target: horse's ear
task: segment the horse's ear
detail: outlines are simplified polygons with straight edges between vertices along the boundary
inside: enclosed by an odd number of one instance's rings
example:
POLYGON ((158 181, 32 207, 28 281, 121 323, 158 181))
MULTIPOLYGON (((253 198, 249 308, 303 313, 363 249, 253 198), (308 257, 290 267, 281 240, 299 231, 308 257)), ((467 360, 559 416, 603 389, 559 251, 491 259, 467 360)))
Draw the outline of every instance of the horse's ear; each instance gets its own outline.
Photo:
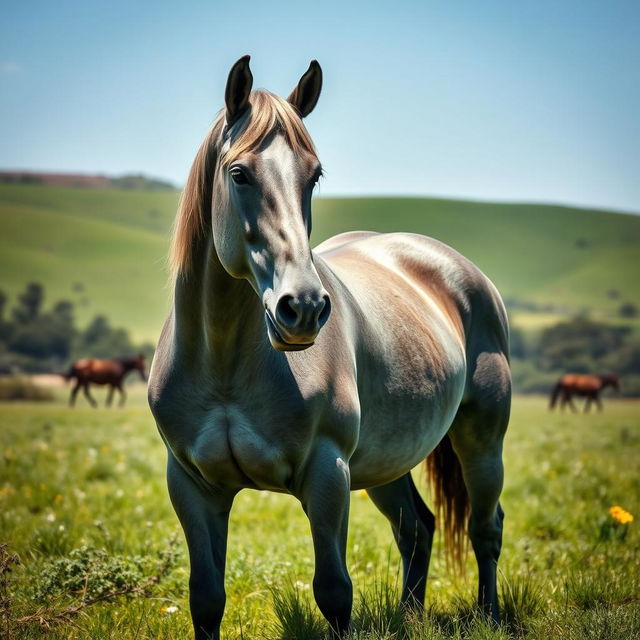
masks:
POLYGON ((250 55, 245 55, 236 62, 231 69, 228 78, 225 93, 226 115, 227 125, 230 125, 237 120, 247 108, 249 104, 249 97, 253 82, 253 77, 249 67, 250 55))
POLYGON ((320 66, 316 60, 312 60, 308 69, 302 77, 294 90, 288 97, 288 101, 298 112, 302 118, 306 117, 314 108, 319 98, 322 87, 322 71, 320 66))

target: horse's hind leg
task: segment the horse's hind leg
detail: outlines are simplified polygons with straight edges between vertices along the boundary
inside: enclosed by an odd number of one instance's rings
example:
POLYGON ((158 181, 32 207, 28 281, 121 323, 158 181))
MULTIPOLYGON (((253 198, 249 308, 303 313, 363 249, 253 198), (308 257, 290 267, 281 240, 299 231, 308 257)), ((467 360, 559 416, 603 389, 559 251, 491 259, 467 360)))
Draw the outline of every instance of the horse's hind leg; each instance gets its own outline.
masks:
POLYGON ((476 362, 469 386, 469 400, 461 407, 449 432, 452 445, 461 465, 471 507, 469 534, 479 569, 478 603, 481 609, 498 624, 500 620, 497 593, 497 565, 501 549, 504 512, 499 503, 503 482, 502 446, 510 411, 510 379, 506 360, 501 353, 482 353, 476 362))
POLYGON ((115 387, 112 384, 109 388, 106 400, 106 406, 109 407, 111 406, 115 387))
POLYGON ((403 565, 403 588, 401 602, 415 609, 422 609, 425 597, 426 583, 435 523, 435 516, 426 506, 416 488, 410 473, 388 484, 366 490, 376 506, 387 518, 391 525, 395 539, 401 554, 403 565))
POLYGON ((567 402, 572 412, 575 413, 578 411, 574 403, 571 395, 569 394, 567 397, 567 402))

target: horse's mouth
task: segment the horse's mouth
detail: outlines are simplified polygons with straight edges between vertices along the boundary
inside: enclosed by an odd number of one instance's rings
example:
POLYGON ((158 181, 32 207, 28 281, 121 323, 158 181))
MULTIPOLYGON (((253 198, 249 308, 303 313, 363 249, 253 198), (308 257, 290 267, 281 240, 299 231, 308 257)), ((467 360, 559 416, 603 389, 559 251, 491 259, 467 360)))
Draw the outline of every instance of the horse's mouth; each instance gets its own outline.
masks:
POLYGON ((278 330, 275 323, 268 310, 265 313, 265 317, 269 339, 272 345, 276 350, 283 351, 301 351, 311 347, 314 343, 314 341, 303 343, 292 343, 284 339, 278 330))

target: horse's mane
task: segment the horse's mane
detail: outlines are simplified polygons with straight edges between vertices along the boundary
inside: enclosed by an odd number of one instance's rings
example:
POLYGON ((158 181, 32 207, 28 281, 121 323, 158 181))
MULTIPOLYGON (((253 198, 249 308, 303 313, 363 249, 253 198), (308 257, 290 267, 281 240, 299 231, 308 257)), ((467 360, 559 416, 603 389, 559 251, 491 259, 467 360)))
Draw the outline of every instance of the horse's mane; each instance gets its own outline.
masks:
MULTIPOLYGON (((197 153, 181 196, 178 212, 174 223, 170 259, 170 268, 174 277, 189 270, 192 249, 208 227, 212 210, 213 186, 216 170, 227 167, 242 154, 258 148, 268 135, 277 130, 282 133, 294 152, 307 152, 316 155, 313 143, 297 112, 286 100, 265 90, 256 90, 251 93, 249 110, 232 126, 229 148, 222 150, 225 133, 225 109, 220 112, 197 153)), ((221 189, 214 197, 223 198, 226 192, 221 189)))

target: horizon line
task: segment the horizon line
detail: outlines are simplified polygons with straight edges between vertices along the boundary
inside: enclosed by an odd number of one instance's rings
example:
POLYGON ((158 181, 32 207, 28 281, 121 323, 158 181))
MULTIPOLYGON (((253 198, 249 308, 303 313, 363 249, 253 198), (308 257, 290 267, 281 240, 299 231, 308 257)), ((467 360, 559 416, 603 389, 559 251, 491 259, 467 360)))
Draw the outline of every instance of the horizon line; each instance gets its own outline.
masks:
MULTIPOLYGON (((497 196, 488 197, 476 196, 466 196, 443 193, 350 193, 331 192, 314 194, 315 199, 352 199, 363 198, 381 199, 385 198, 394 199, 417 199, 444 200, 485 204, 559 207, 609 213, 640 216, 640 209, 633 209, 611 205, 598 205, 575 202, 564 202, 551 200, 521 199, 514 199, 497 196)), ((111 179, 116 179, 131 176, 135 176, 166 183, 175 191, 182 191, 184 185, 176 184, 172 180, 140 171, 127 171, 120 173, 72 171, 66 170, 32 169, 21 169, 0 167, 0 174, 21 173, 33 175, 43 174, 52 175, 97 177, 111 179)), ((92 187, 43 184, 39 186, 57 186, 69 188, 96 188, 92 187)), ((8 182, 3 184, 21 184, 8 182)))

